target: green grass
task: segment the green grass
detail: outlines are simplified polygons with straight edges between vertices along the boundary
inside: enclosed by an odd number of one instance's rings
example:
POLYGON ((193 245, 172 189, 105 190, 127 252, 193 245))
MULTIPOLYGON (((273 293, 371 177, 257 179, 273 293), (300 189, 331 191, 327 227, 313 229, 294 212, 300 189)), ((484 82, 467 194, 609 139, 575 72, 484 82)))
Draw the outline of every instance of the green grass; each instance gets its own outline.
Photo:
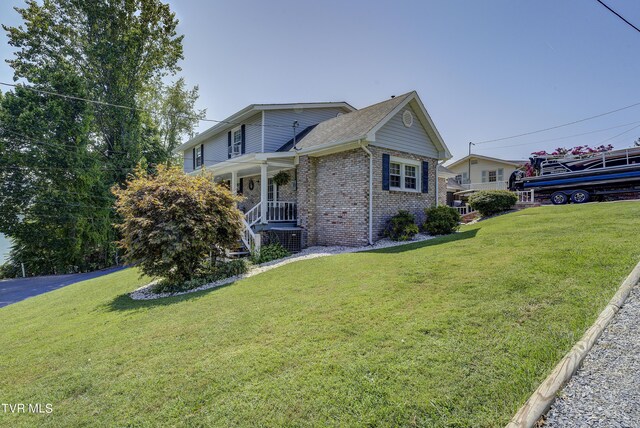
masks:
POLYGON ((0 414, 0 423, 9 426, 390 426, 504 426, 513 414, 595 319, 640 257, 640 202, 615 203, 533 208, 464 227, 459 234, 391 249, 321 258, 291 264, 219 289, 151 302, 133 302, 125 294, 146 282, 132 269, 70 286, 0 309, 0 403, 53 403, 53 415, 0 414))

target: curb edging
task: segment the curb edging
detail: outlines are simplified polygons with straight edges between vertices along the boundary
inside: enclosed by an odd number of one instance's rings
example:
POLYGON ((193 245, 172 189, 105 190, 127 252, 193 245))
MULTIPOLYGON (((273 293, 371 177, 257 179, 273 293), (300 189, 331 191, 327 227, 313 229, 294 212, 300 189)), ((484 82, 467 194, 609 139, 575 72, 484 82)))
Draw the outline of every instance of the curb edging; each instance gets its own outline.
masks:
POLYGON ((622 283, 616 293, 598 317, 594 323, 556 366, 549 376, 545 379, 513 417, 506 428, 530 428, 535 426, 537 422, 549 409, 559 391, 579 368, 584 359, 613 317, 617 313, 628 297, 632 289, 640 280, 640 261, 622 283))

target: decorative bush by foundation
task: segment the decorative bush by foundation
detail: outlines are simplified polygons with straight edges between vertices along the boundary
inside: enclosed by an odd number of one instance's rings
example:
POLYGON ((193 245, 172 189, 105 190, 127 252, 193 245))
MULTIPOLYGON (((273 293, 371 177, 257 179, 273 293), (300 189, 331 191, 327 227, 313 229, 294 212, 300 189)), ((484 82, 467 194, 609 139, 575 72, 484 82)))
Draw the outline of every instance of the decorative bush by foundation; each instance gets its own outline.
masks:
POLYGON ((469 205, 475 210, 479 211, 481 215, 486 216, 509 210, 517 203, 518 199, 516 194, 512 192, 504 190, 495 190, 493 191, 482 191, 475 193, 469 197, 469 205))
POLYGON ((425 231, 432 235, 443 235, 452 233, 458 230, 460 226, 461 217, 456 209, 448 206, 440 206, 438 207, 425 209, 426 220, 423 227, 425 231))
POLYGON ((276 242, 261 247, 260 252, 258 256, 252 256, 251 260, 253 263, 258 264, 265 263, 274 260, 280 259, 286 257, 290 255, 289 251, 283 247, 280 243, 276 242))
POLYGON ((167 167, 160 164, 155 175, 138 168, 135 173, 126 183, 124 188, 113 187, 116 198, 116 210, 123 220, 117 227, 122 235, 119 245, 125 250, 124 259, 129 264, 136 265, 146 276, 164 278, 173 285, 195 279, 206 260, 215 261, 236 245, 241 236, 242 214, 235 206, 239 199, 224 186, 215 184, 210 175, 204 174, 193 176, 186 175, 180 167, 167 167))
POLYGON ((419 231, 418 227, 415 222, 415 216, 407 211, 401 209, 397 214, 390 218, 383 233, 384 236, 396 241, 404 241, 412 239, 419 231))

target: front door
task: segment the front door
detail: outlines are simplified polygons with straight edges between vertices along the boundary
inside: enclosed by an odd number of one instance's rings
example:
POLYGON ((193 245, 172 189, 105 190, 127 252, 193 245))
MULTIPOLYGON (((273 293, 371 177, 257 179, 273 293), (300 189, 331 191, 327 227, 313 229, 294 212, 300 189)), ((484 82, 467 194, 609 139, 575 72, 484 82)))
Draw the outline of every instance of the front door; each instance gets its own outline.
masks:
POLYGON ((272 221, 277 219, 278 211, 277 203, 278 197, 278 187, 276 183, 274 183, 273 179, 269 177, 268 181, 267 192, 267 217, 268 221, 272 221))

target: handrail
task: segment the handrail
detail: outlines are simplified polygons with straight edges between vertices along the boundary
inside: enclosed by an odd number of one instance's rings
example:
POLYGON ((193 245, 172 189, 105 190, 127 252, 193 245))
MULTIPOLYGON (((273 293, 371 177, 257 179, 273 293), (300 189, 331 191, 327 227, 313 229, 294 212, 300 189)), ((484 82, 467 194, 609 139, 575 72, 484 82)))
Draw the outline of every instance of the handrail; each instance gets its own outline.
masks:
POLYGON ((255 206, 245 213, 244 217, 249 227, 250 227, 258 223, 261 219, 261 202, 258 202, 255 206))
POLYGON ((261 246, 261 235, 258 233, 254 233, 251 227, 247 221, 243 217, 242 222, 243 227, 241 234, 241 238, 244 244, 251 254, 259 254, 261 246))

